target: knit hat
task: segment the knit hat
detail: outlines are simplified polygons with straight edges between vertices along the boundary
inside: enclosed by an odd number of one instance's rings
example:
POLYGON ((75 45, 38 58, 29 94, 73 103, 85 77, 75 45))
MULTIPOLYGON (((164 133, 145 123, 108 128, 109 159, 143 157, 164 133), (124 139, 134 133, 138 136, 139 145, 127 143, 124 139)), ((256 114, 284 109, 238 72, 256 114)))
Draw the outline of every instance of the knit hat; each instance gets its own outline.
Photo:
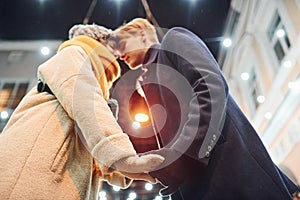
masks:
POLYGON ((105 45, 107 41, 107 39, 111 36, 112 32, 112 30, 96 24, 86 24, 88 25, 81 24, 77 24, 79 25, 74 25, 69 31, 69 39, 71 39, 76 36, 81 35, 85 35, 90 37, 96 40, 105 45))
POLYGON ((108 39, 112 39, 112 42, 114 39, 112 38, 115 38, 113 31, 102 26, 95 24, 85 24, 87 25, 81 24, 77 24, 79 25, 74 25, 69 31, 69 39, 71 39, 79 35, 83 35, 88 36, 96 40, 107 47, 111 54, 112 53, 116 58, 120 55, 118 51, 114 48, 115 42, 110 43, 109 44, 108 39))

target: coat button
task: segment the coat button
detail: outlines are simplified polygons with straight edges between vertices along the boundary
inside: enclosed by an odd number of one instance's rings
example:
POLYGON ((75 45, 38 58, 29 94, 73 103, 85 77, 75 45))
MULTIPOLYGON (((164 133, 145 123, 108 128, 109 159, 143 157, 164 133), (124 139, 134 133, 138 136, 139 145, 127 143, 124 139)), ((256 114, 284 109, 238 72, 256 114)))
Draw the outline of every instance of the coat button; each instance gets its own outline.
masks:
POLYGON ((208 150, 205 154, 206 157, 209 157, 209 153, 208 150))
POLYGON ((216 136, 217 135, 213 134, 213 140, 216 140, 216 136))
POLYGON ((211 146, 208 146, 208 150, 210 153, 211 149, 211 146))

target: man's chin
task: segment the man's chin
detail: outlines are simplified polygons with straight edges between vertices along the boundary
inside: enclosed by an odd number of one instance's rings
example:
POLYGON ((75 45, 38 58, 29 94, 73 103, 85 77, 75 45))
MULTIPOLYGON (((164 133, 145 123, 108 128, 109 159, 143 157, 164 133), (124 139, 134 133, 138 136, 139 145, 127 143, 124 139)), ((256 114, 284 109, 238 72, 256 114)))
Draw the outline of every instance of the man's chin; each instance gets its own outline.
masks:
POLYGON ((135 70, 141 67, 142 65, 143 64, 135 65, 128 64, 128 65, 131 70, 135 70))

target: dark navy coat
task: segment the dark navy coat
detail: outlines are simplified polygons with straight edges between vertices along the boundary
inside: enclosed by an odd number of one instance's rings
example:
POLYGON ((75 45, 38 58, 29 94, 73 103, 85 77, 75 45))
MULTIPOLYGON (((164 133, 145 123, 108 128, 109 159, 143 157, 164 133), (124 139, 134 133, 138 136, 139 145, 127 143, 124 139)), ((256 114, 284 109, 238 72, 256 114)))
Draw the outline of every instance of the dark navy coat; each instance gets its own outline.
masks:
POLYGON ((143 68, 145 72, 140 83, 144 90, 149 107, 156 108, 152 110, 155 132, 159 135, 162 146, 174 149, 194 159, 192 176, 187 178, 176 193, 171 197, 174 199, 198 200, 202 199, 211 200, 225 199, 234 200, 259 200, 276 199, 280 200, 291 199, 291 195, 297 188, 277 167, 272 161, 258 135, 229 93, 226 81, 217 63, 201 39, 189 31, 183 28, 173 28, 167 32, 159 45, 155 45, 148 51, 143 68))

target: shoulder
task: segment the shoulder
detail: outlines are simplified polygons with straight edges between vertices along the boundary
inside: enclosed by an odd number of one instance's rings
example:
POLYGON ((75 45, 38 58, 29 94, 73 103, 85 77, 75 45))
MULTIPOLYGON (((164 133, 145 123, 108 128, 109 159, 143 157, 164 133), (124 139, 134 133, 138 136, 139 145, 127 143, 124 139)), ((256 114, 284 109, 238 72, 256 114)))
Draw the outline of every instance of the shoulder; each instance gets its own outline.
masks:
POLYGON ((176 40, 180 39, 180 40, 184 39, 195 40, 195 39, 200 40, 200 39, 196 34, 185 28, 181 27, 174 27, 167 31, 162 40, 162 43, 165 40, 176 40))
POLYGON ((169 29, 165 35, 165 37, 180 36, 187 35, 191 35, 195 34, 193 33, 189 30, 185 28, 181 27, 173 27, 175 28, 171 28, 170 31, 169 29))
POLYGON ((75 57, 79 56, 80 57, 84 57, 84 58, 88 56, 84 50, 80 47, 75 45, 71 45, 69 46, 68 46, 64 48, 60 51, 58 53, 63 55, 75 57))
POLYGON ((179 48, 181 49, 186 46, 193 46, 201 44, 203 45, 204 44, 202 40, 196 34, 185 28, 181 27, 176 27, 172 28, 168 31, 166 33, 162 39, 161 44, 162 48, 179 48))

